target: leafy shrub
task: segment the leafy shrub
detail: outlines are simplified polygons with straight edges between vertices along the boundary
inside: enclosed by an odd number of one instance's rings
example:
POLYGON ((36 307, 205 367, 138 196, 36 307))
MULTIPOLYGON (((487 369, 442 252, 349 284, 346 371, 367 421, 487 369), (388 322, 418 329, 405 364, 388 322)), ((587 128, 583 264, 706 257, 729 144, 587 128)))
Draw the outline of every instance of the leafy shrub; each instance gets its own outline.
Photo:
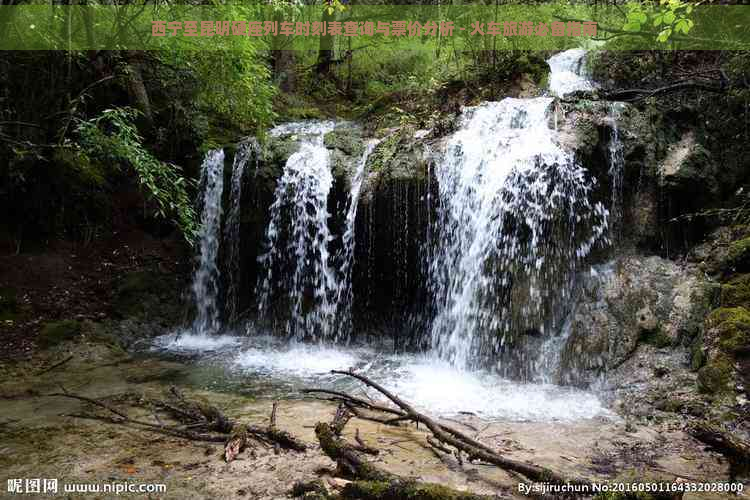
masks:
POLYGON ((89 156, 96 157, 101 161, 112 162, 131 167, 137 175, 141 186, 156 203, 158 216, 171 219, 180 230, 188 242, 192 243, 197 232, 196 214, 187 189, 194 182, 183 175, 181 167, 171 163, 160 161, 144 148, 142 139, 133 121, 138 117, 139 112, 131 108, 124 107, 104 110, 100 115, 92 119, 79 121, 76 128, 81 146, 89 156))

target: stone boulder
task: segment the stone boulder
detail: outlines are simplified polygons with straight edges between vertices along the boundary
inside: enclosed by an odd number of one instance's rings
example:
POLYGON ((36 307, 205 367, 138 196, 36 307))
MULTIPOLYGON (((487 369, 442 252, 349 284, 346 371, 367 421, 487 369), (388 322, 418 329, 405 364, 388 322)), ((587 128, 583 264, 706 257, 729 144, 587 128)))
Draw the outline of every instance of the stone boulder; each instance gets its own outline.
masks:
MULTIPOLYGON (((610 373, 628 361, 641 346, 667 351, 680 351, 685 369, 689 368, 690 354, 689 345, 702 334, 704 320, 716 295, 716 286, 707 281, 695 267, 686 267, 659 257, 626 256, 608 264, 595 268, 583 278, 579 290, 579 299, 570 316, 570 333, 562 356, 560 377, 564 383, 587 386, 606 373, 610 373)), ((611 383, 618 384, 609 377, 611 383)))

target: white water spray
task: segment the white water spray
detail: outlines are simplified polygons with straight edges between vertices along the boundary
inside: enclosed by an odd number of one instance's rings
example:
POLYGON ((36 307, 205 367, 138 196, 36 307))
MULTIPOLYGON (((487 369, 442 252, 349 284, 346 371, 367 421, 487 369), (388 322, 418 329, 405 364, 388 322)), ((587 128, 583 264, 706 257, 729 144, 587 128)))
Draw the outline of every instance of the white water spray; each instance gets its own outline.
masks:
POLYGON ((306 337, 331 338, 336 329, 334 323, 336 307, 334 299, 337 280, 330 263, 328 245, 332 238, 328 226, 328 196, 333 183, 329 162, 329 152, 323 143, 324 135, 334 129, 333 122, 308 122, 283 125, 272 130, 270 135, 298 134, 301 141, 299 149, 289 157, 275 189, 275 199, 270 209, 270 222, 266 232, 267 251, 258 260, 266 272, 257 285, 258 308, 261 319, 269 320, 276 297, 289 301, 290 314, 285 323, 285 331, 288 336, 301 340, 306 337))
MULTIPOLYGON (((589 196, 594 182, 556 142, 556 133, 548 126, 548 109, 554 99, 545 97, 530 99, 507 99, 464 109, 461 128, 449 139, 442 161, 435 168, 440 199, 436 231, 439 245, 430 269, 432 291, 437 312, 431 328, 433 349, 439 357, 458 367, 478 367, 486 359, 499 359, 501 373, 534 377, 541 364, 535 359, 539 352, 525 352, 516 345, 512 366, 504 365, 501 357, 507 344, 517 344, 528 332, 538 337, 558 333, 544 330, 562 326, 553 322, 556 309, 570 300, 575 267, 597 243, 605 242, 607 237, 607 212, 603 205, 590 203, 589 196)), ((569 68, 560 62, 576 60, 559 54, 553 66, 552 81, 558 81, 554 68, 569 68)))
POLYGON ((342 248, 339 256, 340 270, 336 294, 336 302, 338 306, 338 320, 342 336, 348 336, 351 329, 351 305, 353 301, 352 276, 352 269, 354 261, 355 239, 355 225, 361 190, 363 182, 366 176, 366 166, 370 155, 379 142, 378 140, 370 140, 367 144, 351 179, 350 192, 348 198, 348 205, 345 223, 345 229, 342 239, 342 248))
POLYGON ((196 316, 190 331, 198 335, 211 335, 217 333, 220 327, 217 297, 220 280, 220 272, 217 266, 217 260, 219 249, 222 208, 224 153, 220 148, 207 153, 202 166, 200 184, 202 192, 201 205, 201 228, 198 236, 199 258, 199 265, 195 272, 192 286, 192 290, 196 308, 196 316))
POLYGON ((559 97, 563 97, 567 94, 577 91, 589 91, 594 89, 593 85, 586 75, 585 61, 586 51, 583 49, 571 49, 559 53, 551 57, 547 62, 550 67, 549 86, 551 93, 559 97))
POLYGON ((226 262, 227 278, 226 307, 228 319, 233 322, 237 319, 241 270, 240 255, 240 248, 241 236, 240 232, 241 220, 242 186, 246 164, 253 159, 257 162, 260 151, 260 146, 256 139, 252 138, 238 146, 233 162, 229 203, 229 208, 225 222, 224 235, 224 240, 227 246, 226 262))

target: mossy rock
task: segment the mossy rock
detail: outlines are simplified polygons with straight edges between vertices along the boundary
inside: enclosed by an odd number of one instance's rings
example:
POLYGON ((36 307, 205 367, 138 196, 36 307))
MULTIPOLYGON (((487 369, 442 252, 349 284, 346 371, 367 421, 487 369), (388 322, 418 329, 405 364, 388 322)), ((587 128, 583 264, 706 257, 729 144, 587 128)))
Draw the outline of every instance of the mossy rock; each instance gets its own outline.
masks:
POLYGON ((342 127, 334 130, 328 133, 324 136, 324 145, 330 149, 339 149, 347 155, 361 156, 364 149, 361 135, 357 129, 349 127, 342 127))
POLYGON ((84 335, 87 341, 108 346, 115 351, 124 353, 125 351, 124 345, 117 335, 113 332, 109 323, 105 322, 99 323, 100 322, 85 321, 82 326, 84 335))
POLYGON ((724 270, 745 271, 750 270, 750 236, 733 242, 729 246, 726 257, 723 263, 724 270))
POLYGON ((731 308, 720 308, 713 311, 709 316, 707 320, 708 326, 717 332, 717 338, 719 346, 723 351, 730 353, 742 350, 750 346, 750 311, 744 307, 733 307, 731 308))
POLYGON ((668 336, 662 329, 658 327, 652 330, 642 330, 639 339, 639 341, 653 346, 659 348, 670 347, 673 343, 673 339, 668 336))
POLYGON ((709 360, 698 372, 698 377, 697 381, 699 390, 706 394, 724 395, 732 391, 731 385, 734 380, 734 368, 732 362, 726 355, 720 354, 709 360))
POLYGON ((38 345, 43 348, 49 348, 57 345, 65 341, 71 340, 77 337, 81 334, 81 323, 74 320, 62 320, 64 321, 49 322, 44 325, 37 338, 38 345))
POLYGON ((727 307, 743 306, 747 307, 750 306, 750 274, 744 274, 734 278, 727 283, 722 285, 721 290, 721 307, 727 307))
POLYGON ((422 181, 426 179, 425 163, 422 159, 422 148, 414 138, 415 130, 411 127, 404 127, 386 137, 374 149, 368 160, 368 171, 380 174, 378 178, 381 183, 389 180, 422 181))
POLYGON ((693 342, 691 347, 690 356, 690 366, 692 371, 697 371, 705 365, 706 360, 706 356, 704 350, 703 344, 703 340, 702 336, 698 336, 693 342))
MULTIPOLYGON (((300 147, 299 136, 292 134, 278 136, 269 136, 264 146, 263 153, 264 165, 279 166, 283 166, 291 155, 298 151, 300 147)), ((272 172, 274 179, 280 175, 281 170, 272 172)))
POLYGON ((156 307, 158 308, 159 297, 168 290, 168 285, 162 276, 156 272, 145 270, 127 274, 122 280, 116 290, 113 302, 113 312, 120 317, 140 317, 156 307))

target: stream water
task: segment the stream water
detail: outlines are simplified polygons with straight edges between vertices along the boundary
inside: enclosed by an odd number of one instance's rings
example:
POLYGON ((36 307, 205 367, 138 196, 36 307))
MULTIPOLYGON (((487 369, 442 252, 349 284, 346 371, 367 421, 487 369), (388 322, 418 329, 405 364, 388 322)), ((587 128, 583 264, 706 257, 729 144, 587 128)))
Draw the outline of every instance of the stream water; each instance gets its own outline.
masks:
MULTIPOLYGON (((204 389, 242 393, 264 398, 301 398, 300 389, 313 387, 347 391, 353 394, 362 394, 363 386, 346 377, 332 375, 329 371, 353 369, 372 378, 419 408, 434 415, 447 417, 470 413, 487 420, 530 421, 570 421, 612 415, 593 392, 550 384, 513 382, 489 371, 479 370, 472 371, 460 370, 446 362, 424 354, 394 354, 388 345, 350 346, 346 347, 304 343, 289 343, 273 336, 228 335, 213 337, 183 335, 178 338, 168 336, 158 339, 151 352, 190 363, 187 382, 204 389)), ((377 393, 365 391, 374 399, 381 399, 377 393)))
MULTIPOLYGON (((429 233, 428 287, 435 313, 428 328, 432 346, 427 352, 394 354, 393 345, 350 344, 353 263, 357 207, 369 157, 377 143, 370 141, 350 174, 350 193, 340 215, 344 227, 339 235, 332 232, 329 198, 334 181, 330 155, 323 138, 337 126, 334 122, 313 121, 281 125, 270 131, 271 136, 292 136, 299 142, 278 180, 259 264, 262 270, 255 288, 258 321, 248 321, 244 331, 218 331, 215 282, 218 278, 215 230, 220 219, 221 186, 216 166, 223 163, 223 152, 210 152, 204 164, 205 188, 199 265, 194 284, 198 317, 190 332, 158 338, 149 351, 192 363, 190 377, 195 384, 216 390, 238 391, 264 397, 300 397, 299 388, 312 387, 357 391, 362 389, 351 380, 331 375, 329 371, 353 369, 367 375, 429 413, 446 416, 467 412, 489 419, 547 421, 589 418, 609 414, 595 393, 553 385, 567 333, 566 318, 579 265, 594 247, 609 244, 609 213, 601 203, 590 201, 595 181, 558 145, 553 97, 507 99, 464 108, 458 130, 451 135, 433 168, 439 198, 429 233), (284 308, 281 322, 275 313, 284 308), (337 251, 329 244, 338 239, 337 251)), ((594 87, 584 73, 584 51, 574 49, 551 57, 550 93, 557 96, 594 87)), ((236 245, 242 172, 251 150, 241 147, 234 161, 228 231, 230 246, 236 245)), ((228 300, 236 301, 236 282, 231 279, 228 300)), ((615 176, 619 152, 613 148, 611 168, 615 176)))

